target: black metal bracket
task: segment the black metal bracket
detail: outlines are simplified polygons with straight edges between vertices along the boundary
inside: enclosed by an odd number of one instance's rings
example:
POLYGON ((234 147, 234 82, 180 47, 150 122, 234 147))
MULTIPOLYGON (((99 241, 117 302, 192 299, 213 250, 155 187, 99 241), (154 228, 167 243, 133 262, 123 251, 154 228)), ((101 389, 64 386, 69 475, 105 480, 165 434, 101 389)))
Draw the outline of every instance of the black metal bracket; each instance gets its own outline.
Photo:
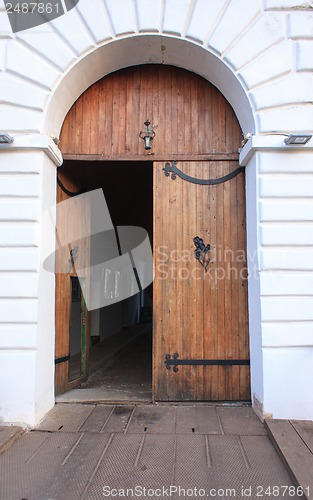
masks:
POLYGON ((75 263, 78 257, 78 253, 79 249, 78 245, 75 245, 70 251, 70 258, 68 259, 69 265, 68 275, 69 274, 75 269, 74 268, 75 263))
POLYGON ((55 359, 55 365, 56 365, 67 362, 70 360, 70 355, 66 356, 55 359))
POLYGON ((210 250, 210 244, 205 245, 203 239, 197 236, 193 239, 193 241, 196 247, 196 250, 194 250, 194 255, 195 257, 204 268, 206 273, 207 272, 207 268, 209 263, 210 263, 210 259, 208 256, 208 254, 210 250))
POLYGON ((235 177, 239 174, 245 172, 245 167, 239 167, 235 170, 225 176, 215 179, 200 179, 192 177, 186 174, 177 168, 177 162, 175 161, 165 163, 165 167, 162 169, 167 177, 171 176, 171 179, 176 180, 177 175, 182 179, 189 182, 200 185, 215 185, 223 183, 228 181, 235 177))
POLYGON ((178 366, 186 365, 193 366, 231 366, 235 365, 240 366, 246 366, 250 365, 250 360, 234 359, 220 359, 216 360, 190 359, 178 359, 179 355, 176 353, 172 355, 168 354, 166 355, 165 360, 166 369, 170 370, 172 366, 175 373, 178 372, 178 366))

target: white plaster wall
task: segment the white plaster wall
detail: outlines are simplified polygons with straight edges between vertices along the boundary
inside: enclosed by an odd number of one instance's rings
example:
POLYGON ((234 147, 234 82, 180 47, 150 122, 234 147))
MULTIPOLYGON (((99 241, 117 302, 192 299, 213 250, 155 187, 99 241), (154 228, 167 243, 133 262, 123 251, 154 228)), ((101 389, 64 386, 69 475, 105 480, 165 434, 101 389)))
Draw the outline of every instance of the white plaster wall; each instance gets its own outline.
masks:
POLYGON ((16 152, 0 151, 0 312, 0 418, 5 421, 17 421, 33 425, 53 405, 54 335, 54 275, 43 272, 41 264, 43 242, 52 253, 55 247, 54 234, 46 234, 45 227, 40 223, 42 210, 49 206, 55 205, 55 164, 41 151, 34 152, 30 151, 16 152))
POLYGON ((52 279, 41 271, 43 229, 40 220, 44 200, 54 200, 51 158, 58 162, 57 151, 41 145, 48 158, 24 150, 47 143, 47 136, 57 136, 66 113, 77 97, 92 83, 106 74, 124 66, 145 63, 174 64, 199 73, 217 86, 233 106, 244 132, 252 132, 263 140, 257 158, 247 157, 248 250, 258 250, 250 265, 249 296, 252 361, 252 391, 260 400, 264 411, 278 417, 312 418, 309 393, 313 394, 310 359, 312 352, 312 336, 310 332, 312 291, 309 285, 312 259, 311 222, 312 174, 309 163, 312 152, 309 148, 283 152, 283 136, 277 136, 278 146, 273 147, 273 134, 287 134, 291 132, 312 132, 313 114, 312 75, 313 63, 312 2, 285 0, 146 0, 92 0, 80 0, 78 7, 51 23, 13 35, 0 0, 0 128, 12 134, 20 146, 0 149, 1 180, 0 189, 1 226, 0 265, 1 300, 0 305, 0 377, 7 382, 1 389, 1 414, 4 418, 32 423, 53 403, 53 375, 51 351, 53 347, 52 279), (284 373, 290 390, 284 393, 281 385, 284 373), (47 345, 40 334, 46 327, 47 345), (297 363, 290 368, 293 359, 301 364, 299 370, 297 363), (19 387, 21 372, 24 376, 19 387))
POLYGON ((264 364, 264 411, 270 413, 275 417, 313 419, 313 392, 312 388, 313 370, 313 271, 312 263, 313 249, 313 171, 312 152, 304 152, 285 151, 281 152, 257 154, 256 158, 259 181, 259 227, 260 249, 260 274, 262 345, 264 364))

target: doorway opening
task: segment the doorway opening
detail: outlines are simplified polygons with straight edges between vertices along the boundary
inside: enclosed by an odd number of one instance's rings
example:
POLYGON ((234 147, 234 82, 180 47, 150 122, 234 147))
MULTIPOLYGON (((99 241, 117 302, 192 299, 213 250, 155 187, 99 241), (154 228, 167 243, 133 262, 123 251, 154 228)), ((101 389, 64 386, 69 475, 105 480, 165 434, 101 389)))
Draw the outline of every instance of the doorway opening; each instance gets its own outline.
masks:
MULTIPOLYGON (((79 383, 78 387, 58 397, 56 401, 109 401, 116 402, 139 401, 150 401, 152 397, 152 335, 153 291, 151 286, 129 298, 100 309, 89 311, 88 332, 85 339, 86 347, 86 376, 79 383)), ((102 188, 114 227, 115 226, 139 226, 147 231, 151 244, 153 244, 153 163, 145 161, 92 161, 66 160, 62 167, 62 173, 75 180, 86 192, 102 188)), ((69 341, 69 359, 68 374, 69 388, 82 376, 81 361, 84 356, 82 349, 81 292, 78 278, 71 277, 71 295, 69 341)))
MULTIPOLYGON (((87 89, 74 104, 66 116, 60 137, 62 154, 66 161, 59 173, 60 180, 64 172, 77 181, 64 178, 69 192, 102 188, 114 226, 141 226, 147 230, 154 248, 153 375, 153 400, 160 401, 245 401, 250 397, 250 372, 246 266, 245 178, 243 169, 238 168, 238 149, 242 140, 242 132, 233 110, 223 96, 212 84, 195 74, 176 67, 151 64, 126 68, 106 76, 87 89), (152 156, 144 149, 140 135, 147 118, 156 130, 152 156)), ((133 297, 123 304, 119 303, 86 315, 87 350, 100 353, 101 345, 117 338, 120 331, 119 349, 124 335, 129 339, 135 327, 147 327, 141 322, 151 314, 152 294, 146 291, 144 297, 133 297)), ((69 390, 68 376, 70 301, 70 274, 57 278, 56 313, 56 365, 57 395, 69 390), (64 333, 67 340, 65 347, 59 341, 64 333)), ((130 380, 126 367, 147 366, 152 360, 134 344, 134 356, 131 361, 130 354, 116 364, 115 380, 121 381, 123 373, 130 380)), ((79 236, 65 241, 79 241, 83 234, 88 234, 88 206, 80 208, 75 224, 71 224, 65 215, 63 223, 68 237, 73 227, 78 230, 79 236)), ((89 249, 85 242, 80 242, 77 258, 83 270, 88 269, 89 249)), ((91 374, 88 380, 73 381, 73 386, 86 385, 79 391, 94 391, 99 384, 91 374)), ((84 366, 92 373, 92 354, 89 362, 82 349, 81 362, 81 379, 85 379, 84 366)), ((111 378, 103 388, 100 400, 120 400, 123 393, 105 398, 104 393, 112 383, 111 378)), ((111 293, 115 294, 116 274, 108 272, 111 293)), ((106 287, 93 287, 95 296, 106 287)), ((61 201, 72 193, 59 193, 61 201)), ((130 267, 131 281, 135 274, 134 265, 130 267)), ((83 343, 84 320, 81 324, 81 339, 83 343)), ((137 394, 131 398, 138 400, 140 389, 137 384, 137 394)), ((66 263, 72 261, 67 248, 66 263)), ((88 271, 84 276, 88 283, 88 271)))

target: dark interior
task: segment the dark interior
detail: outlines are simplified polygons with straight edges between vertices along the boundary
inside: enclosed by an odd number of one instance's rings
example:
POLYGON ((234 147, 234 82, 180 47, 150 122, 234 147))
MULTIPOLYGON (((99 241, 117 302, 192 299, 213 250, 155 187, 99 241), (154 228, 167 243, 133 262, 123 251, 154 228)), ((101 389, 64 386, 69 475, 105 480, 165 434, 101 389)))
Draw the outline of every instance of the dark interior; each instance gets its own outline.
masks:
MULTIPOLYGON (((91 311, 91 340, 89 366, 89 378, 81 387, 88 388, 105 388, 106 384, 111 387, 115 385, 118 393, 121 387, 126 390, 129 386, 133 398, 137 388, 144 387, 147 393, 151 392, 152 322, 152 285, 141 293, 134 296, 96 311, 91 311)), ((82 191, 89 191, 102 188, 114 226, 139 226, 147 230, 152 246, 153 232, 153 173, 152 162, 124 162, 81 161, 67 160, 61 168, 79 181, 82 191)), ((75 359, 80 361, 80 330, 74 325, 79 325, 79 311, 73 302, 70 333, 72 368, 70 372, 75 373, 75 359)))

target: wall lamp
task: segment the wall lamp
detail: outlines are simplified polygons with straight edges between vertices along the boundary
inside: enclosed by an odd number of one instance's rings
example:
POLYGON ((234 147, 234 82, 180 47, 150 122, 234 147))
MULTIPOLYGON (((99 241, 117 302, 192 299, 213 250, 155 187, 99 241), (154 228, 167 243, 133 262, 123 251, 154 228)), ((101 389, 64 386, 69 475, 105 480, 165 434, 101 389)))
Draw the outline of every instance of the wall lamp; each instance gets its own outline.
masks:
POLYGON ((306 134, 292 134, 290 135, 284 139, 285 144, 287 145, 300 144, 298 145, 305 144, 312 138, 312 135, 306 134))
POLYGON ((150 122, 151 121, 147 120, 143 123, 146 127, 146 129, 145 130, 140 132, 139 135, 140 138, 144 140, 144 148, 147 150, 151 150, 153 140, 156 135, 156 134, 153 129, 155 127, 150 127, 150 122))
POLYGON ((13 137, 12 137, 8 134, 1 132, 0 133, 0 144, 9 144, 13 143, 14 139, 13 137))

